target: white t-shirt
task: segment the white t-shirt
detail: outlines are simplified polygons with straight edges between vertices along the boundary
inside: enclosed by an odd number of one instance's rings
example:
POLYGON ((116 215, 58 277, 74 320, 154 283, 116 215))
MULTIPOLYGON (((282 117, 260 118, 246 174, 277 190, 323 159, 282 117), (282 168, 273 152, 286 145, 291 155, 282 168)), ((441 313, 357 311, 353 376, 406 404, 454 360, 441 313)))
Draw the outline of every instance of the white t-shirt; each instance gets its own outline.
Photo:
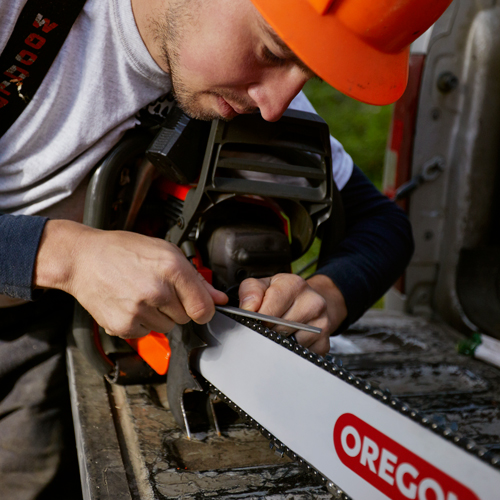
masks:
MULTIPOLYGON (((138 122, 135 116, 138 110, 170 90, 171 84, 168 75, 160 69, 150 55, 139 33, 134 19, 130 0, 87 0, 83 10, 77 19, 56 59, 34 97, 22 114, 0 140, 0 211, 22 214, 50 213, 51 207, 72 203, 77 210, 73 212, 66 210, 66 217, 76 219, 84 196, 76 190, 97 162, 116 144, 126 130, 131 128, 138 122)), ((26 0, 11 0, 0 3, 0 52, 4 48, 26 0)), ((352 161, 338 142, 332 138, 333 175, 340 190, 345 184, 352 173, 352 161)), ((299 94, 290 107, 312 112, 312 107, 303 94, 299 94)))

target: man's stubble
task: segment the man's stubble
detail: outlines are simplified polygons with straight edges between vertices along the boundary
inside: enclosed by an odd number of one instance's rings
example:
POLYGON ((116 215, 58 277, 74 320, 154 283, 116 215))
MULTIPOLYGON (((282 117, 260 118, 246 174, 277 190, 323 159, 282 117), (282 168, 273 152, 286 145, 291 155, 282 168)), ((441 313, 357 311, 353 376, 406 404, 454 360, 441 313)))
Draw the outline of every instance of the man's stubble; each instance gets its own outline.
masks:
POLYGON ((209 95, 220 96, 250 112, 255 111, 238 94, 230 89, 219 88, 215 89, 196 91, 190 88, 189 83, 182 78, 180 51, 183 43, 190 34, 195 32, 197 28, 202 21, 197 13, 203 0, 172 0, 166 12, 158 18, 151 18, 151 24, 164 61, 167 65, 172 84, 172 92, 180 108, 191 117, 202 120, 224 119, 217 111, 210 109, 205 109, 201 102, 204 96, 209 95))

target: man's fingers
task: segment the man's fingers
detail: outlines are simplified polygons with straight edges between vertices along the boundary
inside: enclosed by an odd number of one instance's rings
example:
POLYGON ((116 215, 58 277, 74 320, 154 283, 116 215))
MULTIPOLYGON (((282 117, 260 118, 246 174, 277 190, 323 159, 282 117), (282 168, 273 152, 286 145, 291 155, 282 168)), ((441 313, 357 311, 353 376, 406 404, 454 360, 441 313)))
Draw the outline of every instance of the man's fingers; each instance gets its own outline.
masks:
POLYGON ((267 315, 272 316, 321 328, 321 334, 316 334, 279 325, 266 325, 283 334, 287 335, 294 334, 298 343, 318 354, 325 355, 329 350, 329 336, 338 326, 347 314, 343 297, 340 292, 329 278, 322 276, 312 278, 307 282, 298 276, 290 274, 279 274, 270 278, 245 280, 240 286, 239 295, 241 308, 267 315), (332 306, 327 303, 327 299, 332 302, 332 306))
MULTIPOLYGON (((215 312, 214 300, 209 290, 210 285, 203 280, 195 269, 187 262, 187 266, 178 273, 174 281, 174 285, 175 291, 187 315, 194 321, 199 324, 207 323, 213 316, 215 312)), ((215 293, 215 288, 213 294, 223 301, 223 297, 215 293)))
POLYGON ((105 332, 109 335, 119 337, 125 339, 140 338, 145 336, 150 333, 151 329, 137 322, 136 323, 126 326, 115 327, 111 326, 104 328, 105 332))
POLYGON ((299 331, 294 334, 295 338, 299 344, 309 349, 310 351, 323 356, 328 353, 330 348, 329 337, 328 335, 320 334, 314 334, 310 332, 303 331, 299 331))
POLYGON ((295 337, 300 344, 314 352, 323 355, 329 351, 329 340, 328 336, 331 330, 330 320, 327 313, 327 305, 324 297, 311 288, 307 282, 298 276, 289 274, 279 274, 270 278, 245 280, 240 286, 240 307, 249 310, 272 316, 321 328, 323 332, 316 334, 280 325, 266 325, 285 335, 295 334, 295 337))
POLYGON ((184 324, 192 320, 201 324, 210 320, 215 312, 214 303, 222 305, 227 303, 228 299, 226 294, 216 289, 203 278, 194 268, 190 268, 189 272, 191 279, 185 281, 182 277, 177 280, 175 286, 175 292, 170 299, 165 305, 158 308, 160 312, 171 318, 176 324, 184 324))
MULTIPOLYGON (((178 324, 185 324, 189 322, 191 318, 186 311, 184 306, 175 293, 171 293, 164 301, 158 301, 159 304, 155 310, 153 303, 149 314, 150 317, 147 322, 149 324, 153 324, 153 322, 157 322, 161 324, 162 322, 161 318, 155 315, 156 311, 167 321, 171 321, 178 324)), ((163 333, 160 330, 155 330, 163 333)))
POLYGON ((249 278, 242 282, 239 288, 239 301, 240 299, 239 307, 245 310, 255 312, 263 312, 260 311, 264 297, 271 283, 271 278, 265 278, 259 279, 249 278))
POLYGON ((258 311, 260 313, 300 322, 306 322, 311 318, 302 312, 302 310, 310 310, 309 306, 304 304, 303 297, 306 292, 308 287, 305 281, 298 276, 290 274, 278 274, 269 279, 269 283, 258 311), (299 307, 294 307, 297 303, 299 307), (300 307, 301 303, 305 307, 300 307))
MULTIPOLYGON (((277 287, 274 282, 267 292, 262 306, 259 312, 280 317, 283 319, 318 327, 322 329, 327 328, 326 308, 326 304, 324 299, 310 288, 305 281, 300 278, 295 277, 288 281, 288 287, 284 279, 277 287)), ((287 327, 277 326, 276 330, 292 334, 293 329, 287 327)))
POLYGON ((178 247, 163 240, 124 231, 103 231, 76 225, 77 230, 69 233, 79 235, 82 242, 75 253, 73 271, 67 285, 61 288, 74 295, 104 329, 111 335, 127 338, 141 337, 148 333, 147 329, 162 332, 170 331, 174 323, 185 324, 191 319, 199 323, 205 323, 211 319, 215 311, 214 302, 221 304, 228 302, 226 295, 216 290, 203 280, 178 247))
POLYGON ((221 291, 216 289, 201 276, 201 274, 198 274, 199 278, 200 278, 201 282, 211 297, 214 303, 218 305, 224 305, 229 301, 228 297, 225 293, 221 291))
POLYGON ((278 332, 287 336, 294 334, 299 343, 305 347, 308 347, 327 331, 328 327, 328 319, 320 312, 304 311, 302 307, 294 307, 282 317, 282 319, 296 322, 313 327, 319 328, 322 332, 315 333, 295 328, 278 325, 273 325, 273 329, 278 332), (296 311, 302 310, 302 313, 296 311))
POLYGON ((321 336, 313 341, 308 347, 310 351, 320 355, 324 356, 329 352, 330 348, 329 337, 323 336, 321 336))
MULTIPOLYGON (((176 323, 178 324, 182 324, 177 321, 173 320, 170 316, 164 313, 158 308, 156 311, 152 310, 147 319, 141 324, 150 330, 148 331, 155 331, 161 333, 167 333, 172 330, 176 323)), ((190 320, 188 318, 186 322, 190 320)))

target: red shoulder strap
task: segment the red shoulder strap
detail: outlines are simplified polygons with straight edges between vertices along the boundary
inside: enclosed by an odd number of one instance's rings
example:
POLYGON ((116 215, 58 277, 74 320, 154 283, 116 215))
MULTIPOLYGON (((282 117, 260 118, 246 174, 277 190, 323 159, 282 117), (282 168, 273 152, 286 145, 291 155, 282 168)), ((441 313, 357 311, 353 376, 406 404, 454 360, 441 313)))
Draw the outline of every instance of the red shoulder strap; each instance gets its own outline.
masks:
POLYGON ((9 40, 0 57, 0 138, 5 133, 25 109, 36 92, 56 57, 77 17, 82 10, 85 0, 28 0, 19 17, 9 40))

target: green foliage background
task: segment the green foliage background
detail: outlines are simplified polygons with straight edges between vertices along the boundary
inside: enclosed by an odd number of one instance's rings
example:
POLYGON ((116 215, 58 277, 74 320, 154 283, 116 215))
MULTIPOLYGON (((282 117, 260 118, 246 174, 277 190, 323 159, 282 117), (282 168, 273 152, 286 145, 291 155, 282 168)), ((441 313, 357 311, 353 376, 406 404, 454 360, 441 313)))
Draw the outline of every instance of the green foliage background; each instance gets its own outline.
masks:
POLYGON ((342 143, 346 151, 350 154, 354 161, 365 173, 380 190, 381 190, 384 155, 393 106, 373 106, 356 101, 335 90, 324 82, 317 80, 312 80, 307 83, 304 91, 318 113, 329 125, 331 134, 342 143))

